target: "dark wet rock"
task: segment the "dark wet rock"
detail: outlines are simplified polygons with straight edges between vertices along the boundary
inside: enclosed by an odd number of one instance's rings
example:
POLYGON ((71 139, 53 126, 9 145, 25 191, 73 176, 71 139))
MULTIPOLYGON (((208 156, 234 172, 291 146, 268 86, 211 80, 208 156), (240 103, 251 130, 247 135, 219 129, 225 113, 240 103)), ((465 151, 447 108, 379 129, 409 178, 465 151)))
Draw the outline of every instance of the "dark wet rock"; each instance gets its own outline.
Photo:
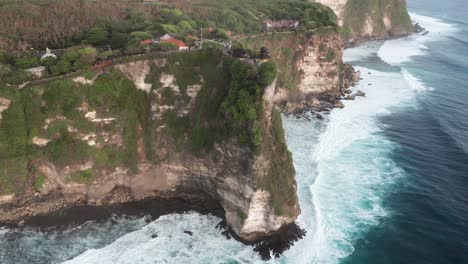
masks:
POLYGON ((343 99, 348 100, 355 100, 355 95, 350 95, 352 94, 348 95, 343 99))
POLYGON ((232 238, 230 234, 230 231, 228 230, 226 230, 221 233, 225 238, 229 240, 230 239, 232 238))
POLYGON ((345 90, 344 93, 347 94, 351 94, 352 92, 352 91, 348 89, 349 90, 345 90))
POLYGON ((324 119, 322 115, 318 113, 316 113, 315 116, 317 119, 322 120, 324 119))
POLYGON ((262 241, 254 245, 254 251, 259 253, 263 260, 268 260, 274 257, 276 258, 281 256, 282 253, 291 247, 294 243, 303 238, 306 234, 305 230, 304 230, 294 223, 282 228, 274 235, 269 238, 262 241))
POLYGON ((426 29, 422 27, 419 23, 415 23, 413 27, 414 31, 414 33, 420 33, 426 31, 426 29))
POLYGON ((153 239, 158 237, 158 235, 157 234, 153 234, 151 237, 152 239, 153 237, 153 239))
POLYGON ((216 226, 215 228, 220 229, 225 229, 227 228, 227 224, 226 221, 220 221, 216 226))
POLYGON ((368 86, 371 86, 373 84, 369 83, 368 82, 368 86))
POLYGON ((363 91, 359 90, 355 93, 355 96, 360 97, 365 97, 366 95, 363 91))
POLYGON ((184 231, 184 233, 189 235, 192 236, 193 236, 193 232, 189 231, 184 231))

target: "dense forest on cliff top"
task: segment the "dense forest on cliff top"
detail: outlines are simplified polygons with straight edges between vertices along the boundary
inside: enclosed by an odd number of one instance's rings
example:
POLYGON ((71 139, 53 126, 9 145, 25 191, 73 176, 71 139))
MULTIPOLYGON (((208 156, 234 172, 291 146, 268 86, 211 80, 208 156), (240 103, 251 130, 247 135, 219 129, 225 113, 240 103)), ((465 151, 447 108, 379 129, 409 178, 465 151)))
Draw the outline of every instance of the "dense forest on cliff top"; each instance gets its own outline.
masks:
POLYGON ((298 0, 244 0, 240 1, 230 0, 198 0, 194 1, 164 0, 148 3, 140 1, 124 0, 115 1, 105 0, 96 1, 86 0, 0 0, 0 82, 12 84, 21 84, 36 77, 24 70, 35 67, 46 66, 45 76, 55 76, 78 70, 85 70, 96 62, 123 55, 143 54, 149 51, 169 51, 177 48, 168 43, 146 46, 140 44, 144 40, 155 39, 167 33, 191 46, 200 37, 225 41, 247 34, 263 32, 265 19, 292 19, 300 21, 299 27, 294 30, 305 31, 325 26, 336 25, 336 17, 332 10, 320 4, 306 2, 298 0), (61 59, 40 61, 38 55, 47 47, 60 50, 61 59))
POLYGON ((131 38, 133 32, 147 33, 146 37, 158 34, 170 33, 183 35, 192 34, 199 34, 200 27, 211 27, 220 31, 223 36, 227 30, 237 34, 246 33, 257 33, 263 31, 263 19, 295 19, 300 21, 303 28, 308 29, 336 24, 336 17, 331 10, 323 5, 297 0, 222 0, 198 0, 194 1, 178 0, 165 0, 149 3, 127 0, 112 1, 108 0, 93 1, 89 0, 0 0, 0 48, 8 50, 15 50, 32 48, 43 49, 47 46, 54 48, 62 48, 78 44, 82 42, 99 45, 111 44, 117 47, 123 47, 131 38))

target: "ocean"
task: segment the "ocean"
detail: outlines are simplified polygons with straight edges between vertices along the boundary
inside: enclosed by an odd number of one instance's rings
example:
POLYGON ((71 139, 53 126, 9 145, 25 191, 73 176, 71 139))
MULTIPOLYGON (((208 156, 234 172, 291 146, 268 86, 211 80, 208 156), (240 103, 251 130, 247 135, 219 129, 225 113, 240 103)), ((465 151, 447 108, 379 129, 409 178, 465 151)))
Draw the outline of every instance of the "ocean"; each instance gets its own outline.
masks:
POLYGON ((215 216, 191 212, 184 214, 169 214, 152 221, 146 218, 116 216, 104 222, 90 222, 65 230, 27 228, 23 230, 0 228, 0 263, 87 263, 275 263, 351 263, 361 264, 412 263, 457 264, 468 263, 468 5, 465 0, 438 1, 434 0, 408 0, 411 16, 431 33, 415 35, 406 38, 370 43, 345 51, 345 61, 356 66, 363 79, 354 90, 363 90, 367 97, 345 102, 345 109, 335 109, 322 120, 310 120, 284 117, 287 142, 292 153, 297 172, 298 191, 302 212, 298 220, 299 225, 307 231, 307 235, 279 258, 263 261, 253 249, 232 239, 226 239, 216 227, 221 220, 215 216), (187 235, 184 230, 193 231, 193 236, 187 235))

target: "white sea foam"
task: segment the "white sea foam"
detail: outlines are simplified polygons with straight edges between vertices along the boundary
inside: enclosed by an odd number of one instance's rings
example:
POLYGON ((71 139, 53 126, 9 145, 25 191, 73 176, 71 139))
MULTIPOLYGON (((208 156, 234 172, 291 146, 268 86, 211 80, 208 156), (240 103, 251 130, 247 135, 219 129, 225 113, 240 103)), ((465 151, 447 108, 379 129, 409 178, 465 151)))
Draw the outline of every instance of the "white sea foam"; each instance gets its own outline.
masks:
POLYGON ((382 205, 385 195, 404 173, 392 160, 390 155, 395 145, 383 136, 377 119, 380 115, 388 113, 396 107, 408 105, 416 94, 399 72, 388 73, 357 67, 363 74, 363 79, 357 88, 365 92, 368 96, 352 101, 347 101, 345 109, 332 111, 322 133, 317 133, 316 128, 310 127, 310 131, 303 130, 302 133, 316 134, 318 142, 311 148, 306 156, 297 156, 298 153, 306 154, 308 146, 301 146, 293 136, 298 134, 296 120, 285 120, 288 144, 293 154, 296 166, 303 163, 302 158, 307 160, 316 167, 307 171, 299 170, 297 177, 299 183, 315 178, 306 190, 299 188, 300 197, 309 197, 309 201, 301 200, 302 215, 300 220, 308 231, 307 236, 286 253, 284 260, 289 263, 336 263, 353 252, 355 243, 360 238, 372 227, 378 225, 381 218, 388 214, 382 205), (303 208, 314 208, 308 211, 303 208))
POLYGON ((402 75, 404 79, 411 89, 416 92, 432 91, 433 89, 432 87, 428 87, 419 79, 410 73, 405 69, 402 70, 402 75))
POLYGON ((417 34, 404 38, 390 40, 385 42, 383 46, 379 49, 378 54, 381 59, 391 65, 400 65, 415 56, 419 56, 427 54, 428 48, 424 43, 431 41, 436 41, 442 37, 444 37, 456 31, 456 29, 453 25, 446 23, 441 20, 434 18, 411 13, 412 19, 430 32, 427 34, 417 34))
POLYGON ((137 263, 141 264, 150 263, 249 263, 260 262, 259 256, 253 252, 252 247, 244 245, 232 239, 228 240, 221 234, 221 230, 214 227, 222 220, 217 217, 210 215, 201 215, 197 213, 187 213, 185 214, 172 214, 163 216, 139 230, 126 234, 107 246, 100 249, 90 249, 74 259, 66 262, 68 264, 84 263, 89 264, 97 263, 95 264, 110 263, 114 264, 137 263), (186 234, 184 231, 191 231, 193 235, 186 234))

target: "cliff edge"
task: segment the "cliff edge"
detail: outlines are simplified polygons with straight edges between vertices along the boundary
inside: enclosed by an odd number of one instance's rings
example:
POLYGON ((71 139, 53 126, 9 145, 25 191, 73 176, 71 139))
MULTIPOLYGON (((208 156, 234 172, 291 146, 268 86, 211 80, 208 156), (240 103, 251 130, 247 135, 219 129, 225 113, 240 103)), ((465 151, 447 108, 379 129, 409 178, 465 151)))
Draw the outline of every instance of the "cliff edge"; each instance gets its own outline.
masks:
POLYGON ((409 14, 408 14, 405 0, 315 0, 315 1, 331 7, 337 15, 339 20, 339 25, 343 27, 343 33, 348 42, 353 43, 368 39, 380 39, 390 37, 395 37, 408 35, 413 32, 413 26, 409 14))

